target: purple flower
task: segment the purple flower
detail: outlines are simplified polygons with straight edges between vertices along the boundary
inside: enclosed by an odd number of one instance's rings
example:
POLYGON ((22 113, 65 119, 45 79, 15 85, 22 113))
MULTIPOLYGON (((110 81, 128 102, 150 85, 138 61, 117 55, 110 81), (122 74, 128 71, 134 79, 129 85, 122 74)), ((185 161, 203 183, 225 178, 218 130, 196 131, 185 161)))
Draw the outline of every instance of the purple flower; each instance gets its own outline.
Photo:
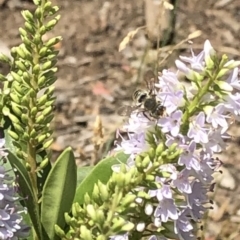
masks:
POLYGON ((172 136, 176 137, 179 133, 181 120, 182 116, 182 111, 178 110, 176 112, 172 113, 170 117, 167 117, 161 118, 158 120, 158 124, 161 128, 162 126, 162 132, 166 133, 169 132, 170 132, 172 136))
POLYGON ((186 145, 184 149, 183 148, 183 153, 181 154, 179 158, 178 163, 180 166, 185 165, 186 169, 191 170, 192 168, 196 170, 200 170, 200 167, 199 158, 195 151, 196 149, 196 143, 193 141, 192 140, 188 146, 186 145))
POLYGON ((239 69, 237 67, 233 69, 230 74, 226 81, 228 83, 235 89, 238 90, 240 90, 240 80, 238 78, 239 69))
POLYGON ((207 112, 207 116, 206 120, 209 124, 210 122, 214 128, 218 128, 218 126, 220 126, 225 129, 228 129, 228 124, 226 120, 226 118, 229 116, 226 116, 226 112, 224 104, 220 103, 222 104, 219 104, 215 107, 210 109, 212 110, 207 112))
POLYGON ((186 169, 183 169, 178 175, 176 179, 172 181, 172 183, 180 192, 189 194, 190 193, 192 192, 191 186, 189 180, 190 171, 186 169))
POLYGON ((168 199, 164 198, 166 199, 161 200, 158 205, 154 213, 154 217, 160 218, 162 222, 167 222, 169 218, 173 220, 174 220, 178 219, 177 208, 175 204, 174 203, 173 199, 168 199))
POLYGON ((110 240, 128 240, 129 238, 128 239, 128 235, 126 232, 126 234, 111 236, 110 235, 110 240))
MULTIPOLYGON (((18 202, 19 198, 16 193, 15 189, 13 185, 13 178, 9 176, 3 165, 0 168, 0 239, 6 240, 11 239, 25 238, 29 236, 30 228, 24 224, 22 215, 23 213, 18 202)), ((5 152, 3 147, 5 143, 5 139, 0 139, 0 148, 1 156, 5 158, 7 157, 7 153, 5 152)))
POLYGON ((191 183, 192 188, 192 192, 191 193, 187 195, 187 200, 189 208, 191 209, 195 206, 194 205, 200 206, 208 202, 207 192, 208 190, 203 183, 196 180, 191 183))
POLYGON ((187 240, 190 239, 196 239, 194 238, 192 233, 193 227, 190 221, 190 218, 188 217, 189 213, 188 209, 184 209, 180 214, 177 220, 175 221, 174 222, 174 231, 180 238, 181 239, 187 240))
POLYGON ((194 139, 195 142, 198 143, 207 143, 208 141, 208 135, 206 131, 205 122, 205 116, 203 112, 200 112, 195 119, 191 122, 190 123, 188 134, 187 134, 189 138, 194 139))
POLYGON ((166 108, 166 113, 169 115, 175 111, 178 107, 182 107, 183 106, 185 101, 183 97, 184 93, 182 90, 180 90, 176 92, 162 92, 158 94, 158 97, 162 100, 163 104, 166 108))
POLYGON ((178 81, 177 74, 171 71, 164 69, 162 72, 162 76, 159 77, 159 83, 155 84, 156 87, 160 88, 160 92, 175 92, 184 88, 179 80, 178 81))

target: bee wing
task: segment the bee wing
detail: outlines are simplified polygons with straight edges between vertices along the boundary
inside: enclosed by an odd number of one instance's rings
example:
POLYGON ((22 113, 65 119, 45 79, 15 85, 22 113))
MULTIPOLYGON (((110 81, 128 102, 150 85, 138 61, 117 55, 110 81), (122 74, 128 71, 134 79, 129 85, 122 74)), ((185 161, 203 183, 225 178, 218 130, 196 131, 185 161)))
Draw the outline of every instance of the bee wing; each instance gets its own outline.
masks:
POLYGON ((147 85, 147 87, 150 92, 150 94, 154 94, 155 92, 155 81, 156 77, 153 71, 152 70, 148 70, 144 75, 144 79, 147 85))
POLYGON ((136 107, 125 105, 123 106, 121 106, 117 111, 118 115, 123 116, 130 116, 132 112, 136 109, 136 107))

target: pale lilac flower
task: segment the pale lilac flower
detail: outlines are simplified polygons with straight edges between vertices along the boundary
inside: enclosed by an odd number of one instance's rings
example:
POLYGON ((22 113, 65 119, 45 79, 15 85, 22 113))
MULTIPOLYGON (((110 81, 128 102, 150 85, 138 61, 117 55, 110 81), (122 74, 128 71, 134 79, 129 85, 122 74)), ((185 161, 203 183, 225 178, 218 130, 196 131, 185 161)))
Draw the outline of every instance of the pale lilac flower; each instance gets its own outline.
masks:
POLYGON ((183 97, 184 93, 182 90, 178 90, 180 91, 172 92, 162 92, 158 94, 158 97, 162 100, 163 104, 166 108, 166 113, 169 115, 175 111, 178 107, 182 107, 183 106, 185 101, 183 97))
POLYGON ((208 190, 204 184, 201 182, 196 180, 191 183, 192 188, 192 192, 191 193, 187 195, 187 200, 189 208, 192 209, 196 204, 196 206, 200 206, 208 202, 209 202, 207 194, 208 190))
POLYGON ((196 142, 192 141, 191 141, 189 145, 187 147, 187 144, 183 150, 183 153, 181 154, 179 158, 178 163, 180 166, 185 165, 186 169, 191 170, 192 168, 196 170, 200 170, 199 156, 197 155, 195 151, 196 149, 196 142))
POLYGON ((190 71, 192 71, 192 69, 196 71, 201 72, 203 71, 205 66, 204 59, 204 51, 202 51, 197 55, 195 55, 195 54, 191 48, 192 57, 180 56, 181 57, 179 58, 184 62, 181 62, 182 61, 176 60, 176 62, 178 62, 178 64, 176 63, 177 66, 181 64, 179 62, 180 62, 183 64, 185 63, 182 63, 185 62, 189 64, 190 64, 189 72, 190 71))
POLYGON ((190 123, 188 134, 187 134, 189 138, 193 138, 196 143, 207 143, 208 141, 208 136, 205 125, 205 116, 203 112, 201 112, 197 115, 196 119, 191 122, 190 123))
POLYGON ((149 147, 145 139, 145 133, 143 132, 141 132, 138 134, 129 133, 129 139, 122 139, 121 143, 119 144, 117 144, 117 146, 114 151, 118 151, 122 150, 125 154, 130 154, 130 157, 133 158, 138 154, 142 152, 142 151, 146 151, 149 147))
MULTIPOLYGON (((170 187, 171 186, 165 185, 163 184, 161 188, 154 190, 149 190, 149 192, 148 193, 150 197, 154 197, 156 196, 158 200, 158 201, 162 201, 164 198, 171 199, 172 197, 172 193, 170 187)), ((156 182, 160 182, 162 180, 158 177, 157 176, 156 182)))
POLYGON ((172 181, 172 183, 180 192, 190 194, 192 192, 191 185, 189 179, 189 177, 190 171, 186 169, 183 169, 178 175, 176 179, 172 181))
POLYGON ((192 220, 189 217, 189 213, 188 209, 184 209, 179 215, 178 219, 175 221, 174 222, 174 231, 180 238, 185 240, 189 239, 193 239, 193 235, 192 233, 193 227, 190 220, 192 220))
POLYGON ((150 121, 144 116, 142 112, 133 112, 131 115, 131 116, 128 121, 128 124, 127 124, 123 126, 123 130, 124 130, 128 132, 136 132, 134 133, 144 132, 151 127, 154 126, 154 123, 150 121))
POLYGON ((147 239, 150 240, 168 240, 166 237, 162 236, 157 236, 153 235, 149 238, 147 239))
POLYGON ((226 114, 226 110, 224 104, 220 103, 222 104, 218 104, 216 107, 212 108, 212 111, 207 112, 206 122, 211 123, 214 128, 218 128, 218 126, 220 126, 225 129, 229 128, 228 127, 228 124, 226 120, 228 117, 226 114))
POLYGON ((177 74, 171 71, 164 69, 162 72, 162 76, 159 77, 159 83, 155 84, 156 87, 160 88, 160 92, 175 92, 184 88, 179 80, 178 81, 177 74))
MULTIPOLYGON (((3 165, 0 165, 0 239, 4 240, 17 239, 21 237, 25 238, 29 236, 30 228, 24 224, 22 214, 24 213, 20 209, 19 198, 16 193, 16 191, 13 185, 13 178, 9 176, 3 165)), ((5 140, 0 138, 0 143, 1 147, 0 148, 1 152, 5 152, 3 146, 4 148, 5 140)), ((7 157, 7 153, 3 154, 0 155, 5 158, 7 157)))
POLYGON ((178 135, 174 137, 170 135, 166 134, 167 139, 166 144, 166 146, 170 147, 172 144, 176 144, 181 148, 183 146, 185 146, 187 141, 186 136, 181 135, 183 134, 178 134, 178 135))
POLYGON ((161 165, 159 169, 162 171, 160 172, 166 172, 170 174, 169 177, 169 178, 173 180, 177 179, 178 173, 178 172, 176 168, 173 164, 164 164, 162 165, 161 165))
POLYGON ((170 132, 172 136, 176 137, 179 133, 181 120, 182 116, 182 111, 178 110, 176 112, 172 113, 170 117, 164 117, 159 119, 158 121, 158 125, 162 128, 162 132, 166 133, 169 132, 170 132))
POLYGON ((128 235, 126 232, 126 234, 111 236, 110 235, 110 240, 128 240, 129 238, 128 239, 128 235))
POLYGON ((210 129, 208 137, 209 137, 209 141, 203 145, 204 150, 209 153, 218 153, 226 149, 227 145, 227 143, 223 140, 225 139, 229 139, 230 137, 227 133, 223 133, 223 129, 221 128, 217 129, 210 129))
POLYGON ((238 73, 239 69, 237 67, 233 69, 230 74, 226 81, 228 83, 235 89, 238 90, 240 90, 240 79, 238 79, 238 73))
POLYGON ((216 164, 214 160, 211 156, 211 155, 202 151, 200 157, 201 159, 200 164, 200 168, 201 169, 197 170, 192 169, 191 172, 193 176, 194 176, 200 181, 204 184, 209 184, 214 180, 213 176, 212 176, 218 163, 217 161, 216 164))
POLYGON ((177 208, 175 204, 174 203, 173 199, 164 199, 160 201, 154 213, 154 217, 160 218, 162 222, 167 222, 169 218, 173 220, 174 220, 178 219, 177 208))

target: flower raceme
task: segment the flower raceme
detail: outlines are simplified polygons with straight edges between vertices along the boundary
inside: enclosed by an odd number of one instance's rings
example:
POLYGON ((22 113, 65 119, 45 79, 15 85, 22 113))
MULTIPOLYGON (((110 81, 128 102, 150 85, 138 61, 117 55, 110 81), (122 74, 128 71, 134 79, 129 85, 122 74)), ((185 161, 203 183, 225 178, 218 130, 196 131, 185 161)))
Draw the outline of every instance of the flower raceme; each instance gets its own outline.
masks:
MULTIPOLYGON (((30 228, 23 223, 23 219, 22 214, 25 214, 24 211, 20 210, 19 203, 18 204, 19 199, 16 195, 16 190, 13 185, 13 179, 8 173, 2 163, 0 166, 0 239, 5 240, 13 240, 21 238, 25 238, 29 236, 29 232, 30 228)), ((7 153, 3 147, 5 144, 4 138, 0 138, 0 155, 2 162, 4 158, 7 158, 7 153)))
POLYGON ((233 122, 231 119, 240 120, 240 94, 236 91, 240 89, 239 70, 240 61, 227 60, 226 54, 219 58, 208 40, 204 43, 204 49, 196 56, 192 50, 192 57, 182 57, 176 61, 177 71, 164 70, 156 83, 157 98, 162 102, 166 109, 166 114, 158 119, 149 119, 140 112, 133 112, 124 128, 128 132, 129 138, 118 143, 115 152, 120 150, 129 155, 126 169, 137 168, 142 177, 142 183, 137 188, 132 190, 141 200, 138 208, 143 209, 141 213, 137 212, 134 217, 130 216, 128 220, 135 224, 135 230, 111 236, 111 239, 137 239, 133 236, 148 236, 148 240, 170 238, 186 240, 196 239, 196 224, 192 223, 202 219, 205 212, 211 205, 206 193, 214 188, 213 175, 221 164, 220 160, 213 157, 214 153, 220 153, 225 150, 227 145, 224 139, 229 138, 227 131, 233 122), (191 82, 191 86, 186 86, 178 79, 183 75, 191 82), (141 229, 142 235, 139 235, 138 224, 140 220, 144 222, 141 229), (140 198, 138 192, 146 192, 140 198), (144 166, 138 159, 145 161, 144 166), (147 157, 148 161, 143 160, 147 157))

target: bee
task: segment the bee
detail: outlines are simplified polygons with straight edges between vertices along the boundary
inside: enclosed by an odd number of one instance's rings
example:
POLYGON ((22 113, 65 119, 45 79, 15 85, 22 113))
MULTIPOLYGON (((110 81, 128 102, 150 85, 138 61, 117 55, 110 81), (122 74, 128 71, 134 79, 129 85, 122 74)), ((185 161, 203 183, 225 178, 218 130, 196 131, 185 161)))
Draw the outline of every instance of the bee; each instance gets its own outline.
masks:
POLYGON ((146 79, 149 77, 150 73, 151 72, 147 72, 145 75, 145 80, 147 84, 147 90, 139 89, 135 90, 132 96, 134 104, 135 105, 131 106, 126 105, 119 108, 118 113, 121 116, 130 116, 132 112, 143 113, 143 115, 149 119, 152 118, 157 119, 162 116, 163 116, 165 112, 165 108, 160 100, 158 99, 157 98, 156 94, 154 77, 151 77, 151 79, 146 79))

